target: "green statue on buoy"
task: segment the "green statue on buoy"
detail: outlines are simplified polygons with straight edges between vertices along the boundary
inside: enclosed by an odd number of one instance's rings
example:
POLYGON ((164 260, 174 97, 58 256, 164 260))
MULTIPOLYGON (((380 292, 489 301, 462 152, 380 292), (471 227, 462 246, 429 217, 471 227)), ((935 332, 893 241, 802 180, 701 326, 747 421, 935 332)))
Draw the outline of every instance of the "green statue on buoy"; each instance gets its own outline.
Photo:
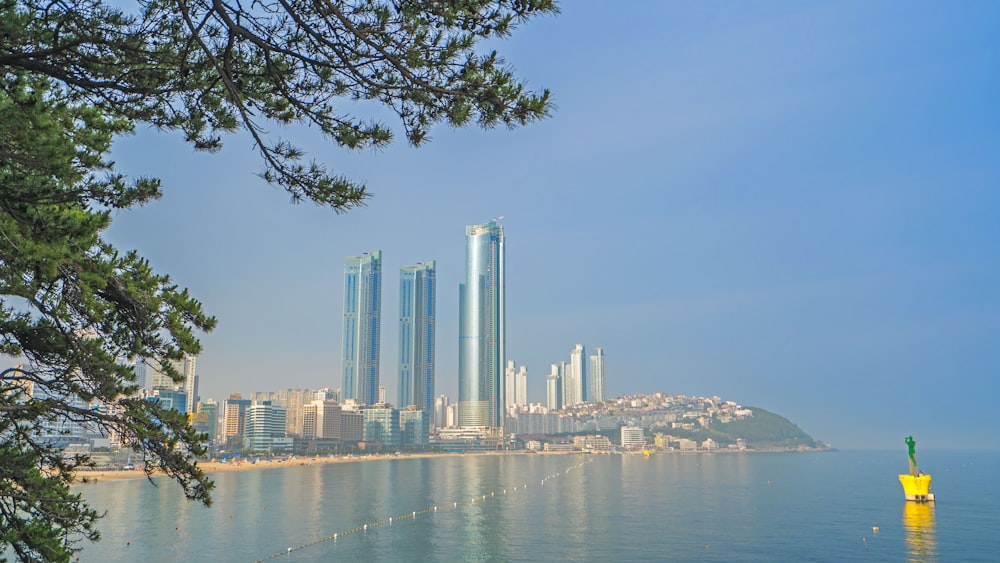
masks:
POLYGON ((921 472, 917 464, 915 447, 916 443, 912 436, 907 436, 904 441, 908 448, 909 474, 900 474, 899 479, 904 489, 904 494, 907 501, 922 502, 934 502, 934 494, 929 492, 931 484, 931 475, 921 472))
POLYGON ((904 441, 908 447, 909 467, 910 475, 915 476, 919 476, 919 471, 916 459, 915 450, 915 445, 916 443, 912 436, 907 436, 904 441))

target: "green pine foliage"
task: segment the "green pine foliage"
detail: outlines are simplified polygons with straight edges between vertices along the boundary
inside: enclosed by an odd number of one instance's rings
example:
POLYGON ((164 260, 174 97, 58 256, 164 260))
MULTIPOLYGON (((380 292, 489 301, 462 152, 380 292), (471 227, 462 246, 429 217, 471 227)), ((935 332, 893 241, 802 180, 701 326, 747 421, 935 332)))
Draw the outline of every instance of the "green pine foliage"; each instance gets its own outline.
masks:
POLYGON ((11 550, 21 560, 68 561, 85 542, 98 539, 98 515, 69 489, 79 469, 91 463, 84 457, 67 457, 39 435, 41 423, 83 423, 135 450, 144 467, 157 467, 179 483, 186 497, 209 504, 212 484, 196 464, 208 437, 196 433, 180 413, 136 397, 136 374, 126 361, 143 358, 181 382, 170 362, 200 351, 199 334, 216 326, 201 304, 135 252, 121 252, 102 238, 113 214, 160 198, 161 182, 152 178, 124 178, 106 156, 113 140, 143 124, 180 133, 198 150, 218 151, 226 134, 242 130, 254 139, 263 179, 288 191, 294 201, 309 200, 339 213, 365 203, 367 186, 326 170, 287 140, 270 137, 267 126, 301 124, 317 127, 332 143, 350 149, 385 146, 394 136, 388 124, 349 113, 341 106, 364 107, 365 102, 386 107, 397 115, 407 142, 420 145, 434 124, 518 127, 547 115, 551 108, 548 91, 529 92, 497 53, 476 50, 481 41, 502 38, 533 16, 557 12, 553 0, 467 0, 448 2, 357 0, 263 0, 249 4, 179 0, 147 0, 126 11, 120 3, 101 0, 0 0, 0 355, 19 367, 0 370, 0 552, 11 550))

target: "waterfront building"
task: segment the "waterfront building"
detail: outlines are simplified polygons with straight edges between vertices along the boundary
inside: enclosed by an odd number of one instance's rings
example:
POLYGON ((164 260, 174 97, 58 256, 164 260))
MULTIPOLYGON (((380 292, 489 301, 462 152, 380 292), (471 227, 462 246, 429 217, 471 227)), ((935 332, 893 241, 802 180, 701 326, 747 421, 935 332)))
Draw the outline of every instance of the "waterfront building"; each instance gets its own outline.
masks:
POLYGON ((381 250, 345 259, 344 314, 342 345, 342 391, 344 399, 354 399, 363 404, 373 404, 378 402, 381 313, 381 250))
POLYGON ((434 412, 435 388, 436 281, 436 261, 429 261, 412 266, 402 267, 400 271, 399 375, 398 406, 402 408, 412 405, 429 413, 434 412))
POLYGON ((246 408, 245 419, 244 448, 249 451, 260 452, 277 452, 288 451, 292 449, 293 439, 285 435, 285 409, 272 404, 271 401, 254 402, 246 408))
POLYGON ((671 449, 670 442, 673 441, 677 441, 670 435, 666 435, 658 432, 654 434, 654 445, 658 450, 662 450, 666 451, 671 449))
POLYGON ((223 429, 222 436, 224 444, 230 448, 238 448, 242 447, 245 424, 246 409, 252 404, 251 400, 245 399, 238 393, 233 393, 225 402, 223 417, 223 429))
POLYGON ((317 399, 303 407, 303 438, 317 438, 341 440, 341 418, 342 408, 340 404, 335 401, 324 399, 317 399))
POLYGON ((318 407, 316 403, 310 403, 302 407, 301 416, 301 428, 297 435, 306 440, 311 440, 317 437, 317 413, 318 407))
POLYGON ((342 410, 340 426, 341 440, 344 443, 349 443, 361 441, 364 433, 364 415, 358 411, 351 411, 342 410))
POLYGON ((504 229, 493 220, 486 224, 466 226, 466 282, 460 285, 459 356, 459 382, 458 423, 460 427, 502 427, 504 422, 505 390, 503 378, 506 361, 505 335, 504 229))
POLYGON ((620 430, 621 442, 622 447, 626 449, 634 449, 642 447, 645 443, 644 433, 642 428, 637 426, 622 426, 620 430))
POLYGON ((589 356, 589 366, 588 381, 589 385, 588 394, 588 401, 592 403, 601 403, 605 401, 605 357, 601 347, 596 347, 594 355, 589 356))
POLYGON ((405 446, 426 446, 429 441, 430 421, 426 411, 411 405, 399 411, 400 437, 400 445, 405 446))
POLYGON ((207 418, 207 427, 205 431, 208 434, 210 441, 214 443, 217 439, 218 404, 215 400, 211 398, 205 401, 199 401, 196 406, 196 412, 206 414, 207 418))
POLYGON ((606 436, 600 435, 589 435, 587 436, 577 436, 573 437, 573 445, 581 450, 606 451, 611 448, 611 442, 606 436))
POLYGON ((581 344, 577 344, 570 354, 570 369, 572 374, 573 394, 573 401, 567 404, 585 403, 590 401, 587 394, 588 386, 587 381, 586 362, 585 347, 581 344))
POLYGON ((396 447, 400 445, 400 411, 383 404, 360 409, 364 420, 362 440, 366 442, 376 442, 385 447, 396 447))

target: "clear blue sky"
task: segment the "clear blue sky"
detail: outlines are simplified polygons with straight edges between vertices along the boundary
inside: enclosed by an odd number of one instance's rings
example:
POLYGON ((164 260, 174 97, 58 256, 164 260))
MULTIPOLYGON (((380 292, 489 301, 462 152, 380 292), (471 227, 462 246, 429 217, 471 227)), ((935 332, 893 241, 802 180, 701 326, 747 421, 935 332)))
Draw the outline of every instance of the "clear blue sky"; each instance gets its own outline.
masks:
POLYGON ((166 185, 162 201, 117 215, 108 238, 123 248, 135 248, 197 296, 220 321, 198 361, 203 398, 293 387, 340 387, 343 257, 381 248, 384 268, 381 380, 396 400, 398 267, 432 259, 438 262, 437 391, 456 398, 458 286, 464 273, 464 226, 502 215, 507 239, 508 357, 529 368, 529 400, 542 403, 549 364, 567 358, 576 342, 606 350, 608 396, 655 391, 726 398, 783 414, 817 438, 841 448, 897 448, 912 433, 922 448, 1000 447, 995 416, 1000 380, 1000 6, 995 2, 617 2, 563 2, 561 15, 530 22, 497 47, 531 86, 551 88, 558 109, 548 120, 515 131, 435 128, 430 142, 417 150, 401 142, 382 152, 346 153, 305 127, 271 131, 298 143, 335 170, 367 182, 374 196, 367 207, 340 216, 308 204, 291 205, 288 196, 254 176, 261 167, 246 137, 234 136, 219 155, 196 154, 179 136, 145 131, 117 142, 113 155, 126 173, 159 176, 166 185))

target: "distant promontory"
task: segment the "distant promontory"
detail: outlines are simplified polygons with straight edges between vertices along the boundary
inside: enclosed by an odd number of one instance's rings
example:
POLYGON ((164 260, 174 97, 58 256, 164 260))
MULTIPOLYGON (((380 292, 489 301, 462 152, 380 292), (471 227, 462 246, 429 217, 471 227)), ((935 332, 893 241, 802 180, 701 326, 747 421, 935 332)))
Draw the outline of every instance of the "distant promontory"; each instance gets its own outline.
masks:
POLYGON ((612 444, 619 444, 619 427, 626 426, 642 428, 648 445, 662 451, 773 451, 828 450, 829 446, 815 439, 787 418, 759 407, 746 406, 718 397, 698 397, 655 393, 630 395, 595 404, 577 405, 563 409, 559 417, 572 419, 577 427, 569 431, 548 432, 546 437, 536 436, 543 441, 565 440, 574 435, 599 434, 606 436, 612 444))

